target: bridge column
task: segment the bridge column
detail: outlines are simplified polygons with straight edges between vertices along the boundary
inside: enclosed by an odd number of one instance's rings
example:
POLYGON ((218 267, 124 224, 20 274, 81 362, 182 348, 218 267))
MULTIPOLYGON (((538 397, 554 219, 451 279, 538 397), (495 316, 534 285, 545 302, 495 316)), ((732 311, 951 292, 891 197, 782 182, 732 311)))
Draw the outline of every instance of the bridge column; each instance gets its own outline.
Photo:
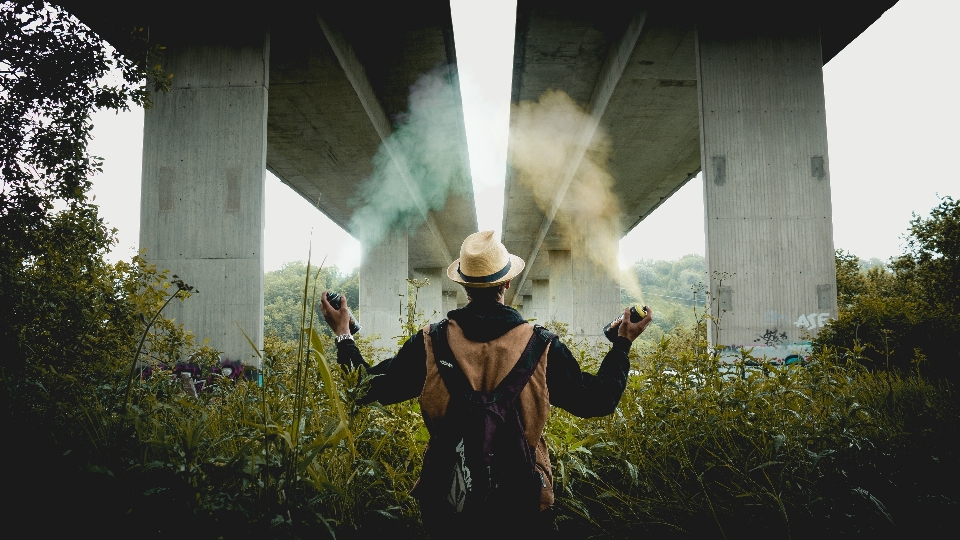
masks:
POLYGON ((710 324, 710 341, 728 346, 758 346, 754 354, 781 357, 805 348, 808 333, 815 335, 827 318, 836 316, 836 289, 821 49, 816 25, 786 30, 778 24, 780 35, 758 35, 736 30, 720 22, 697 28, 697 60, 706 232, 706 250, 713 315, 721 317, 719 325, 710 324), (718 271, 731 274, 721 280, 715 275, 718 271))
POLYGON ((526 318, 531 318, 531 314, 533 309, 533 298, 531 294, 524 294, 519 297, 520 301, 520 311, 522 315, 526 318))
POLYGON ((547 320, 553 320, 567 324, 571 333, 573 333, 573 305, 574 299, 571 252, 570 250, 548 250, 548 257, 550 272, 549 283, 549 316, 547 320))
POLYGON ((608 269, 612 268, 619 270, 616 261, 608 265, 601 265, 590 259, 581 248, 572 257, 574 302, 573 321, 570 329, 571 334, 591 340, 606 340, 601 329, 621 312, 620 305, 620 290, 619 275, 612 277, 608 269))
POLYGON ((537 279, 532 281, 531 307, 523 314, 528 318, 534 318, 538 324, 544 324, 550 320, 550 297, 549 280, 537 279))
POLYGON ((408 237, 406 232, 389 236, 376 246, 365 246, 360 269, 360 305, 359 322, 363 328, 363 333, 368 336, 376 334, 380 336, 374 343, 377 347, 387 348, 391 353, 397 350, 395 337, 401 335, 402 329, 400 318, 405 315, 407 298, 408 256, 408 237))
POLYGON ((427 286, 420 288, 418 295, 418 311, 423 312, 425 318, 430 321, 437 321, 445 316, 443 309, 443 295, 442 284, 443 274, 445 269, 437 268, 418 268, 413 271, 414 279, 427 279, 429 282, 427 286))
POLYGON ((170 45, 165 52, 164 67, 174 75, 170 92, 153 94, 153 107, 145 110, 141 204, 140 246, 148 260, 176 275, 201 292, 184 302, 173 302, 164 313, 182 323, 201 340, 209 337, 211 346, 222 351, 225 357, 256 365, 258 359, 240 331, 241 327, 258 347, 262 347, 263 299, 263 224, 268 84, 269 39, 265 31, 249 33, 240 45, 170 45))

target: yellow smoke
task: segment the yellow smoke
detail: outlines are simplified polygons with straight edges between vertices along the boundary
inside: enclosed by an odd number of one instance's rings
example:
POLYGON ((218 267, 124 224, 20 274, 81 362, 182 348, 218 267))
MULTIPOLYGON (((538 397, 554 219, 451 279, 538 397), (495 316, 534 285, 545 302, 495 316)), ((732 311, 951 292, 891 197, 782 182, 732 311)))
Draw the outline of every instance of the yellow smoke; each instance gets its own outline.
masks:
POLYGON ((585 109, 563 91, 549 89, 535 101, 524 101, 515 105, 512 113, 510 166, 518 181, 532 193, 538 207, 548 216, 569 177, 569 184, 555 215, 554 224, 570 245, 573 257, 585 257, 608 273, 611 279, 619 280, 636 298, 641 298, 639 283, 632 272, 621 274, 618 262, 619 240, 621 235, 620 206, 618 198, 613 191, 616 181, 606 168, 613 149, 610 138, 585 109))

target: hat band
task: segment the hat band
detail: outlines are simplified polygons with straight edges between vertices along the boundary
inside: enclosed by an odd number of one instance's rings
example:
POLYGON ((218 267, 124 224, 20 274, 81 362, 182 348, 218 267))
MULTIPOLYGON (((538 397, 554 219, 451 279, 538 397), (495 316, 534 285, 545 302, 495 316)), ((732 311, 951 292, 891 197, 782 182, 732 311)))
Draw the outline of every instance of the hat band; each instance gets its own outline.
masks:
POLYGON ((506 266, 501 270, 493 274, 476 277, 466 275, 460 270, 460 266, 459 262, 457 271, 462 280, 471 283, 490 283, 499 279, 508 274, 512 264, 512 260, 508 259, 506 266))

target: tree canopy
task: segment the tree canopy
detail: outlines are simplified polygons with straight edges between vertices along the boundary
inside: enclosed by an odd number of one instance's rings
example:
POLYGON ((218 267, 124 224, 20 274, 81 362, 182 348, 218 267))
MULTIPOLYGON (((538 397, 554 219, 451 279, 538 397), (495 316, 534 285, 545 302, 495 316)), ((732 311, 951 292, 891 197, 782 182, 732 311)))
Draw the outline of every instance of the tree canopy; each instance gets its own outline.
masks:
MULTIPOLYGON (((301 325, 302 304, 306 274, 306 264, 300 260, 284 264, 279 270, 267 272, 264 277, 264 333, 275 335, 288 342, 297 342, 301 325)), ((359 276, 357 268, 349 273, 343 273, 335 266, 320 269, 316 291, 318 295, 325 289, 337 291, 344 295, 352 312, 357 313, 359 298, 359 276)), ((313 326, 324 333, 330 334, 329 327, 320 320, 313 326)), ((310 274, 316 274, 319 270, 313 265, 310 274)), ((314 317, 321 317, 318 311, 314 317)))
POLYGON ((914 215, 908 232, 907 243, 904 253, 891 259, 889 266, 865 264, 852 254, 838 250, 836 255, 838 303, 839 311, 838 318, 822 330, 816 341, 818 347, 832 346, 853 351, 853 344, 866 348, 854 354, 868 364, 877 367, 892 367, 908 370, 927 370, 932 374, 958 380, 960 361, 960 203, 947 195, 926 217, 914 215))

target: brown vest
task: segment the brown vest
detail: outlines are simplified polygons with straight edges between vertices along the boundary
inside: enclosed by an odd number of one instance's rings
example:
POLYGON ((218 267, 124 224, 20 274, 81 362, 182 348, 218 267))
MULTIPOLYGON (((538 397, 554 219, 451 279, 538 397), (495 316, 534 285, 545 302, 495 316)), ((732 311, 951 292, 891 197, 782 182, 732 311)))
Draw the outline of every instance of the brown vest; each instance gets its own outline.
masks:
MULTIPOLYGON (((529 324, 519 325, 499 338, 489 342, 475 342, 467 340, 456 322, 451 320, 447 326, 447 340, 457 362, 475 391, 491 392, 511 370, 518 360, 533 333, 533 326, 529 324)), ((546 370, 549 347, 547 347, 535 371, 519 396, 521 414, 528 443, 535 448, 535 461, 547 486, 541 492, 541 511, 554 503, 552 473, 547 446, 542 434, 550 411, 548 388, 546 384, 546 370)), ((445 414, 450 396, 438 370, 429 333, 431 327, 427 326, 424 331, 426 354, 426 380, 419 400, 426 427, 433 437, 434 419, 441 419, 445 414)))

